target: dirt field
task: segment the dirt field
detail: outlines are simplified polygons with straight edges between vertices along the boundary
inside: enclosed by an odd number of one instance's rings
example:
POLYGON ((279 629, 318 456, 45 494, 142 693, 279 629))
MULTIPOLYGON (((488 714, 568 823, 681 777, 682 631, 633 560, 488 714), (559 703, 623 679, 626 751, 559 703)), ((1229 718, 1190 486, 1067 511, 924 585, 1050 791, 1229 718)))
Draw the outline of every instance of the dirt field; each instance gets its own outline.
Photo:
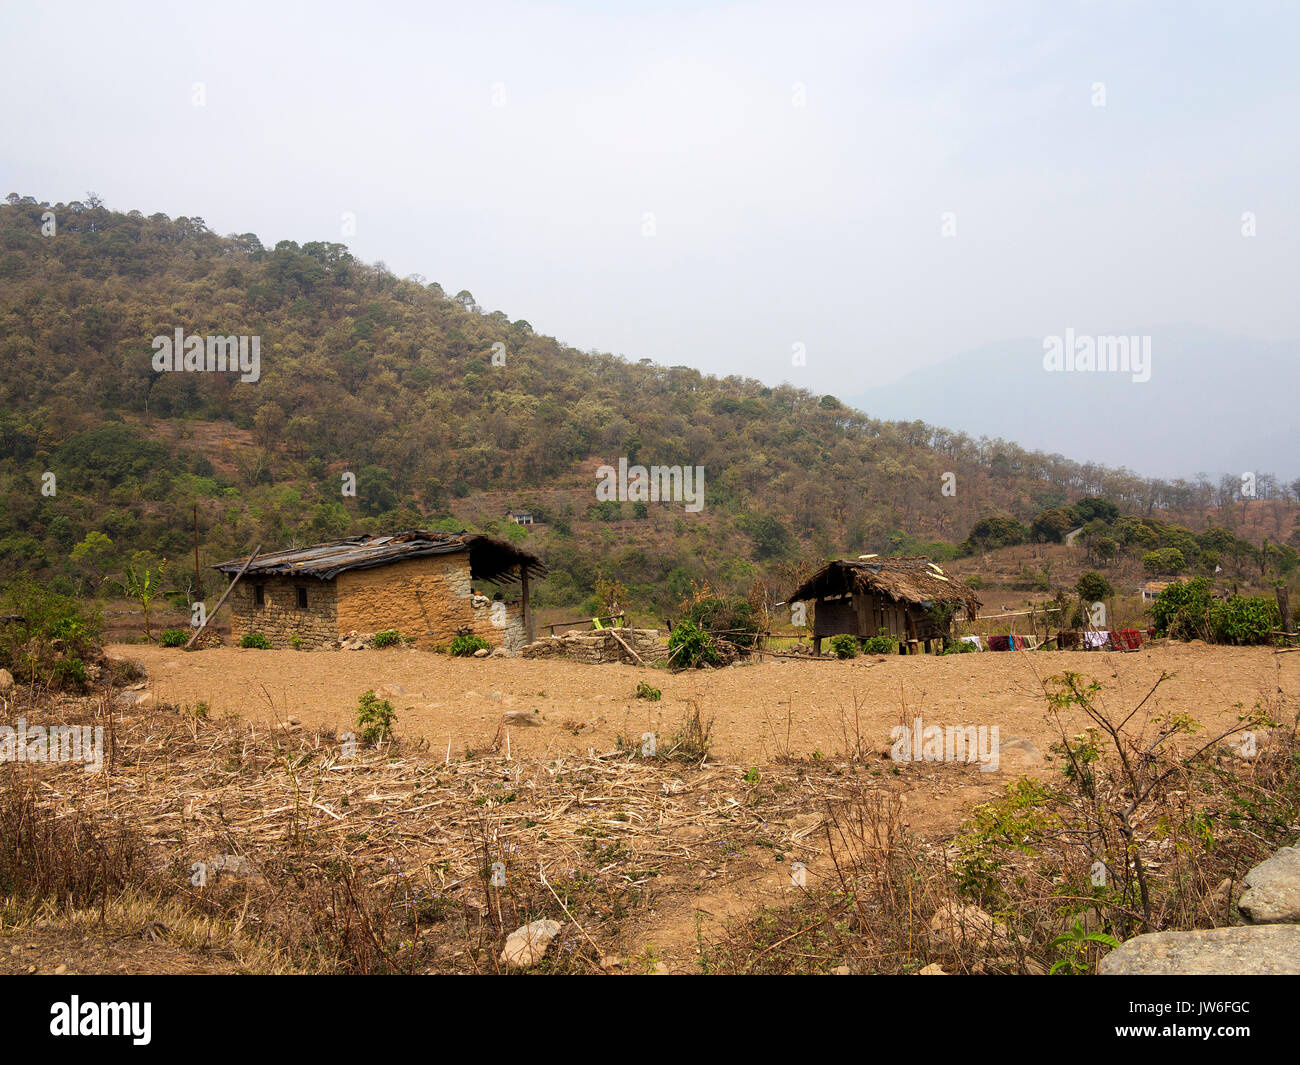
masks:
POLYGON ((865 745, 887 747, 890 727, 920 714, 927 725, 998 725, 1002 739, 1026 736, 1044 750, 1056 736, 1046 714, 1040 680, 1068 669, 1095 677, 1103 686, 1107 703, 1114 709, 1136 705, 1164 671, 1173 674, 1153 701, 1155 706, 1190 713, 1205 725, 1230 721, 1268 692, 1300 690, 1300 659, 1265 649, 1176 644, 1149 648, 1135 654, 1063 652, 871 657, 841 662, 780 660, 679 674, 622 665, 595 666, 525 659, 461 659, 406 649, 345 652, 264 651, 227 648, 190 652, 143 645, 112 645, 108 653, 142 662, 159 699, 182 706, 204 701, 212 714, 235 713, 267 724, 296 715, 305 727, 352 728, 360 693, 390 685, 407 693, 393 698, 399 735, 458 755, 491 746, 505 710, 537 711, 541 727, 510 729, 512 750, 528 757, 611 748, 620 734, 639 740, 643 732, 670 733, 693 697, 715 721, 715 759, 735 763, 761 763, 781 754, 844 753, 858 730, 865 745), (634 690, 641 679, 664 692, 659 703, 634 698, 634 690), (854 698, 858 699, 858 729, 854 724, 854 698))
MULTIPOLYGON (((997 726, 1001 743, 1028 738, 1037 752, 1005 751, 996 774, 961 766, 961 788, 917 805, 913 828, 952 831, 975 802, 983 801, 1016 773, 1050 772, 1050 746, 1059 738, 1043 699, 1042 680, 1069 669, 1092 677, 1103 685, 1103 702, 1111 711, 1129 710, 1143 699, 1164 671, 1172 675, 1148 705, 1158 712, 1188 713, 1206 727, 1232 727, 1239 716, 1278 691, 1300 693, 1300 659, 1268 650, 1172 643, 1131 654, 1062 652, 870 657, 847 661, 777 660, 681 674, 621 665, 597 666, 527 659, 461 659, 406 649, 345 652, 262 651, 221 647, 192 653, 144 645, 114 645, 108 651, 142 663, 159 700, 184 707, 204 702, 212 715, 232 713, 267 726, 295 717, 305 729, 354 730, 357 700, 364 691, 386 689, 397 713, 396 732, 403 741, 426 741, 431 752, 454 761, 472 752, 506 752, 521 760, 607 752, 623 742, 639 748, 645 733, 654 733, 658 744, 669 743, 692 699, 714 727, 711 762, 758 767, 784 755, 841 757, 857 752, 888 755, 891 727, 919 716, 927 726, 997 726), (505 711, 525 711, 541 724, 536 727, 502 726, 505 711), (659 703, 633 697, 640 680, 663 690, 659 703)), ((1066 721, 1073 732, 1087 723, 1081 714, 1066 721)))
MULTIPOLYGON (((1155 714, 1189 714, 1206 727, 1198 740, 1232 727, 1256 705, 1289 708, 1300 689, 1300 659, 1263 649, 1161 644, 1134 654, 1060 652, 772 661, 678 675, 655 669, 516 659, 458 659, 405 649, 315 653, 218 648, 194 653, 120 643, 108 653, 141 663, 157 701, 184 709, 207 703, 207 722, 161 708, 124 712, 118 742, 128 755, 110 787, 92 791, 179 869, 222 848, 268 864, 301 846, 303 824, 333 862, 395 834, 402 866, 424 886, 475 911, 488 903, 474 881, 485 847, 503 847, 517 885, 537 894, 523 898, 520 921, 548 902, 532 870, 613 890, 611 912, 589 901, 575 928, 600 940, 604 961, 618 954, 614 972, 698 973, 710 943, 724 941, 731 920, 798 902, 790 862, 803 862, 810 885, 834 882, 824 827, 828 800, 862 787, 899 803, 903 826, 941 851, 970 813, 1021 774, 1060 778, 1050 747, 1059 737, 1043 696, 1042 680, 1068 669, 1098 680, 1106 709, 1121 717, 1143 700, 1164 672, 1173 675, 1147 703, 1155 714), (926 725, 997 726, 1004 748, 997 772, 969 764, 895 764, 888 760, 891 727, 919 716, 926 725), (393 693, 400 755, 371 755, 344 773, 319 762, 320 730, 337 734, 354 730, 358 696, 369 688, 393 693), (713 747, 704 769, 637 757, 643 733, 654 732, 662 754, 692 703, 713 723, 713 747), (268 751, 272 742, 311 757, 313 802, 299 820, 297 761, 268 751), (639 680, 663 690, 658 703, 633 698, 639 680), (522 711, 536 726, 503 725, 506 711, 522 711), (479 810, 491 825, 490 844, 476 838, 479 810), (301 722, 288 733, 276 726, 290 718, 301 722), (251 727, 221 722, 230 713, 251 727)), ((118 939, 78 941, 71 930, 27 928, 0 939, 8 971, 29 971, 43 935, 65 936, 48 956, 73 971, 210 971, 204 951, 165 957, 148 945, 120 957, 108 950, 118 939)), ((72 773, 63 789, 80 795, 83 774, 72 773)), ((1086 724, 1081 714, 1063 722, 1071 734, 1086 724)), ((375 885, 398 874, 371 872, 375 885)))

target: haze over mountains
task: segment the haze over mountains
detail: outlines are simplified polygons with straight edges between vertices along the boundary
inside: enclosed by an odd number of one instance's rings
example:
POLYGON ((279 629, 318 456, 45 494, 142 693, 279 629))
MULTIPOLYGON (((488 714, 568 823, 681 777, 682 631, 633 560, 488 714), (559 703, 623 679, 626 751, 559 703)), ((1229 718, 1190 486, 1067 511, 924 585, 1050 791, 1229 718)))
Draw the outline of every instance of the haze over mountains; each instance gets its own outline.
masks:
POLYGON ((906 374, 897 380, 841 400, 877 418, 922 420, 929 424, 1015 441, 1021 446, 1163 478, 1238 477, 1245 471, 1271 471, 1288 481, 1300 472, 1300 433, 1294 415, 1295 390, 1300 378, 1300 341, 1272 342, 1220 333, 1188 325, 1160 325, 1111 330, 1101 333, 1151 338, 1150 380, 1135 381, 1132 373, 1092 371, 1050 372, 1044 368, 1044 337, 1019 338, 974 349, 906 374))

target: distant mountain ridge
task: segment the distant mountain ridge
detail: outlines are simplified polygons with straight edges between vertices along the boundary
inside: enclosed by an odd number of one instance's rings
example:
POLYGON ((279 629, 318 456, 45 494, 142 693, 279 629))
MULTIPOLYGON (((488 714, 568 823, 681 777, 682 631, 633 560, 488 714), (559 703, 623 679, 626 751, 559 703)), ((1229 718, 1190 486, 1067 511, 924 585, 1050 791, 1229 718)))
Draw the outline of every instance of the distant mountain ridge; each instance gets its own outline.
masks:
MULTIPOLYGON (((1300 420, 1295 395, 1300 383, 1300 341, 1272 342, 1223 334, 1184 324, 1115 331, 1118 337, 1150 339, 1150 379, 1136 381, 1132 373, 1094 370, 1050 371, 1044 368, 1045 338, 1020 338, 982 347, 923 368, 843 401, 877 418, 917 418, 934 425, 959 426, 964 432, 1012 440, 1029 449, 1083 457, 1108 466, 1125 467, 1152 476, 1189 479, 1202 472, 1214 480, 1247 472, 1273 472, 1285 481, 1300 476, 1300 420)), ((1081 328, 1073 328, 1075 339, 1085 335, 1081 328)))

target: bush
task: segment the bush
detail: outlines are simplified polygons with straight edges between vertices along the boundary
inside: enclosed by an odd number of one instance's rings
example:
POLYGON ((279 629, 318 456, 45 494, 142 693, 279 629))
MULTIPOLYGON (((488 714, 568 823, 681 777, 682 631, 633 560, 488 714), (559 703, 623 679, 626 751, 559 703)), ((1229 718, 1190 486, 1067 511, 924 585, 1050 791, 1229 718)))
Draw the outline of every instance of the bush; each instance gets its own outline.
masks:
POLYGON ((490 649, 490 645, 487 640, 479 636, 470 634, 463 634, 454 638, 449 648, 449 652, 452 656, 463 657, 472 657, 477 650, 490 649))
POLYGON ((359 737, 365 744, 373 745, 389 736, 395 721, 395 713, 392 704, 385 700, 379 700, 372 689, 360 696, 356 722, 359 737))
POLYGON ((851 659, 856 657, 858 652, 858 641, 856 637, 846 634, 833 636, 830 642, 830 649, 838 659, 851 659))
POLYGON ((1268 597, 1253 597, 1236 595, 1223 602, 1213 603, 1211 610, 1211 621, 1216 641, 1231 644, 1268 644, 1274 641, 1272 633, 1281 628, 1281 620, 1276 601, 1268 597))
POLYGON ((646 681, 640 681, 637 685, 635 693, 635 698, 651 701, 660 701, 662 693, 660 689, 650 686, 646 681))
POLYGON ((401 643, 403 638, 400 632, 396 630, 387 630, 376 633, 373 638, 373 645, 376 649, 397 645, 401 643))
POLYGON ((754 645, 759 627, 752 605, 744 598, 709 597, 691 604, 686 618, 701 630, 711 630, 725 633, 729 642, 741 647, 750 647, 754 645))
POLYGON ((1174 582, 1159 593, 1152 607, 1153 621, 1158 634, 1177 639, 1213 639, 1211 582, 1208 578, 1198 578, 1185 582, 1174 582))
POLYGON ((881 631, 878 635, 864 639, 862 643, 863 653, 879 655, 897 654, 899 650, 899 642, 897 637, 881 631))
POLYGON ((59 665, 70 659, 80 662, 98 657, 101 622, 97 613, 86 609, 78 600, 55 592, 41 583, 25 577, 5 590, 0 597, 0 613, 14 615, 22 619, 0 625, 0 665, 10 670, 14 676, 35 683, 84 687, 84 666, 59 665))
POLYGON ((258 632, 248 632, 240 640, 239 645, 242 648, 261 649, 271 649, 272 645, 266 636, 258 632))
POLYGON ((163 647, 182 647, 189 641, 189 634, 185 630, 177 629, 168 629, 161 631, 160 640, 163 647))
POLYGON ((690 620, 683 620, 674 627, 668 641, 669 657, 670 662, 679 668, 698 668, 708 665, 718 665, 721 659, 713 640, 690 620))

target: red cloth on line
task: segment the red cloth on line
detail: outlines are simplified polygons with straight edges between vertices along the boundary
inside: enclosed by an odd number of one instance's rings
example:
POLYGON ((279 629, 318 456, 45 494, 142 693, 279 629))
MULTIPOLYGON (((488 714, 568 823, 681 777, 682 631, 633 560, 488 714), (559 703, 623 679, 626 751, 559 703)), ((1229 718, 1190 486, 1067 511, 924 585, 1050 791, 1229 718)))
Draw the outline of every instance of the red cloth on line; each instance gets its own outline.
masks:
POLYGON ((1132 651, 1140 649, 1142 642, 1142 637, 1140 631, 1131 627, 1116 632, 1112 632, 1110 637, 1117 650, 1132 651))

